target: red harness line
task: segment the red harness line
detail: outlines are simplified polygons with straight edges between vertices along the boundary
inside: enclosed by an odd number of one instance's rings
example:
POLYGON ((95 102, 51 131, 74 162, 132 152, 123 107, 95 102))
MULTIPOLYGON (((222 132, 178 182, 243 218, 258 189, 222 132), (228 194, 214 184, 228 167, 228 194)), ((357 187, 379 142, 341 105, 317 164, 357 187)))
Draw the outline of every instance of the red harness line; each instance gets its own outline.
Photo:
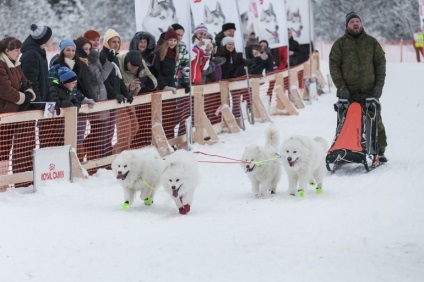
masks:
POLYGON ((203 152, 197 151, 193 153, 200 154, 202 154, 208 156, 214 157, 221 158, 229 160, 231 160, 230 162, 210 161, 199 161, 197 162, 210 163, 218 163, 229 164, 244 163, 248 164, 252 162, 247 161, 234 159, 217 155, 208 154, 203 152))

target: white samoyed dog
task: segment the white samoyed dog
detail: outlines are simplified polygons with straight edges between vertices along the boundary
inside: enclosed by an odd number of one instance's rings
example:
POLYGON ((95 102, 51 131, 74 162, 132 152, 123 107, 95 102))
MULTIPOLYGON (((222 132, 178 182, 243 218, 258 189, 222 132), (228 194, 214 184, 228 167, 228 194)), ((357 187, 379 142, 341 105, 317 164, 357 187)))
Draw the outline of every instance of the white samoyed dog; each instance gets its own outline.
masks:
POLYGON ((198 184, 198 179, 199 177, 197 160, 193 153, 185 150, 177 150, 166 158, 163 171, 161 177, 161 182, 165 189, 171 196, 179 210, 179 214, 187 214, 190 210, 192 203, 194 191, 198 184))
POLYGON ((252 192, 258 197, 262 197, 269 189, 272 195, 276 192, 281 173, 281 163, 278 154, 279 136, 278 132, 275 128, 271 127, 266 130, 266 142, 264 146, 252 145, 246 147, 241 158, 247 163, 242 164, 242 167, 248 175, 252 185, 252 192))
POLYGON ((308 184, 316 184, 317 194, 322 192, 323 179, 325 172, 325 157, 328 149, 328 145, 327 141, 320 137, 316 137, 312 139, 308 137, 298 135, 286 139, 283 143, 280 150, 280 154, 282 158, 282 162, 288 176, 289 193, 294 196, 298 191, 298 195, 302 197, 304 196, 304 191, 308 184))
POLYGON ((155 190, 160 184, 160 175, 163 165, 163 161, 156 148, 152 146, 149 146, 144 148, 135 150, 127 150, 120 153, 112 163, 111 167, 123 189, 124 195, 124 202, 121 207, 125 209, 129 207, 133 202, 136 192, 140 192, 140 199, 144 201, 145 205, 151 205, 153 202, 153 198, 155 190))

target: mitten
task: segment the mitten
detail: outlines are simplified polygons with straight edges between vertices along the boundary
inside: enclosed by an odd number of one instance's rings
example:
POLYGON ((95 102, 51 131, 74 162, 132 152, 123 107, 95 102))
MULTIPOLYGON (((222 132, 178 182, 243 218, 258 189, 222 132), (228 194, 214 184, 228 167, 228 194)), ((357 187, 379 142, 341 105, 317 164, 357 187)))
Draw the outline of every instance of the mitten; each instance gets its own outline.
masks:
POLYGON ((115 97, 119 104, 124 103, 125 103, 125 97, 123 95, 119 94, 117 94, 116 97, 115 97))
POLYGON ((127 97, 127 101, 130 105, 132 103, 134 99, 132 95, 130 94, 129 93, 127 97))
POLYGON ((350 94, 349 90, 345 87, 344 87, 340 89, 339 90, 339 98, 342 99, 348 99, 350 98, 350 94))
POLYGON ((379 85, 375 85, 373 89, 373 96, 378 99, 381 97, 382 93, 382 91, 383 87, 379 85))
POLYGON ((114 60, 116 55, 115 54, 115 50, 111 49, 111 51, 110 49, 107 56, 107 60, 111 62, 115 61, 114 60))
POLYGON ((177 89, 174 87, 166 86, 162 89, 165 91, 172 91, 173 94, 176 94, 177 93, 177 89))
POLYGON ((92 99, 90 99, 86 97, 82 100, 82 104, 88 104, 88 107, 91 109, 93 109, 95 104, 95 101, 92 99))

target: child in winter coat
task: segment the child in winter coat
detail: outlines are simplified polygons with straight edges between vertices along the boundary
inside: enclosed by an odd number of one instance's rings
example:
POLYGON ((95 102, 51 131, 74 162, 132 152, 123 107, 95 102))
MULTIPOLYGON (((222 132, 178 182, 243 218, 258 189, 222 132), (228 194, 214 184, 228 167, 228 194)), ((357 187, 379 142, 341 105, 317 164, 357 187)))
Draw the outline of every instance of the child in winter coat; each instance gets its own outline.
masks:
MULTIPOLYGON (((53 81, 50 86, 50 94, 52 98, 52 101, 56 103, 56 109, 60 108, 71 107, 75 107, 80 108, 81 104, 75 95, 72 95, 72 92, 77 83, 77 77, 76 73, 72 71, 67 67, 59 67, 58 69, 59 81, 53 81)), ((58 109, 57 111, 58 115, 59 113, 58 109)))

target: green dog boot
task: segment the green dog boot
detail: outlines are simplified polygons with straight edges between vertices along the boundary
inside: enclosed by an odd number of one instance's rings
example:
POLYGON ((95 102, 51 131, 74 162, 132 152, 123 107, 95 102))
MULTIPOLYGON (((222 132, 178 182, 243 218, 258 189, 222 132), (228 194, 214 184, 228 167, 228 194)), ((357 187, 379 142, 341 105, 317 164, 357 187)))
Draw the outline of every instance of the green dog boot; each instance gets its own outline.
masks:
POLYGON ((304 190, 303 189, 299 189, 298 192, 298 196, 300 197, 304 197, 304 190))
POLYGON ((125 210, 129 209, 130 206, 128 201, 124 202, 121 206, 121 208, 125 210))
POLYGON ((148 197, 149 198, 144 199, 144 204, 148 206, 150 206, 153 202, 152 198, 148 197))
POLYGON ((317 187, 316 190, 316 194, 322 194, 323 192, 323 191, 322 187, 317 187))
POLYGON ((312 186, 316 186, 318 184, 314 181, 311 181, 309 184, 312 186))

